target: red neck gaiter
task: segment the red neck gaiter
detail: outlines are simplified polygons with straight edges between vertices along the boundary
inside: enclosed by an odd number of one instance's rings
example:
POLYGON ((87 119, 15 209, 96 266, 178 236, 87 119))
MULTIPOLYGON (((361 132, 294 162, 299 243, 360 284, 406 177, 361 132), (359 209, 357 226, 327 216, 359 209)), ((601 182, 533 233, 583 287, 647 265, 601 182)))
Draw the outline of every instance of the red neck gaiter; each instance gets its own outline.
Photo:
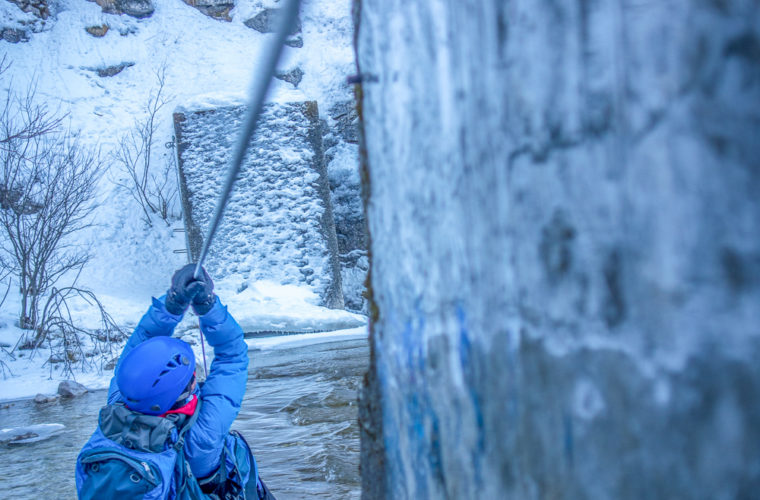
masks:
POLYGON ((190 416, 194 414, 198 402, 197 395, 193 394, 191 400, 187 403, 181 407, 173 410, 170 410, 159 416, 164 417, 170 414, 182 414, 190 416))

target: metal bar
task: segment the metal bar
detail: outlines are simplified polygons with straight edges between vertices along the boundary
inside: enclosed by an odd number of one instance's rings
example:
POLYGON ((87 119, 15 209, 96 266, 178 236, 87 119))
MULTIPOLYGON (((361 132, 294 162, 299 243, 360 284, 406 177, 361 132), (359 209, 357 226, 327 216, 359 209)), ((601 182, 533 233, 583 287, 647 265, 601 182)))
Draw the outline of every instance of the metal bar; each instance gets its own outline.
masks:
POLYGON ((234 184, 241 168, 250 140, 255 131, 258 119, 261 113, 270 83, 275 72, 277 63, 281 55, 285 41, 292 28, 299 10, 300 0, 289 0, 279 11, 278 27, 270 41, 270 45, 263 51, 259 77, 254 78, 248 110, 235 149, 225 182, 203 245, 194 274, 195 279, 201 278, 201 268, 207 256, 208 250, 216 232, 234 184))

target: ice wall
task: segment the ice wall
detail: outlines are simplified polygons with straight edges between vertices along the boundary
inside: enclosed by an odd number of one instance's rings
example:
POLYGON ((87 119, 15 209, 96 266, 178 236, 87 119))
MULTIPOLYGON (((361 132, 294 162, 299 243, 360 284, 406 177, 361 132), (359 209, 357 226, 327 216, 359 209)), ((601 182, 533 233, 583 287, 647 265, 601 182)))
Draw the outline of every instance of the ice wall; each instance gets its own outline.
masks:
MULTIPOLYGON (((343 309, 340 266, 327 177, 322 152, 321 131, 316 101, 266 104, 209 253, 206 266, 214 277, 237 279, 241 289, 255 281, 266 280, 285 285, 294 284, 310 287, 327 307, 343 309)), ((197 260, 226 177, 234 142, 245 110, 241 105, 209 109, 181 109, 174 115, 182 204, 191 260, 197 260)))
POLYGON ((368 499, 403 498, 533 499, 752 498, 760 491, 760 182, 760 3, 751 0, 634 2, 629 0, 544 2, 521 0, 446 1, 356 0, 358 54, 371 262, 371 365, 361 401, 363 496, 368 499))

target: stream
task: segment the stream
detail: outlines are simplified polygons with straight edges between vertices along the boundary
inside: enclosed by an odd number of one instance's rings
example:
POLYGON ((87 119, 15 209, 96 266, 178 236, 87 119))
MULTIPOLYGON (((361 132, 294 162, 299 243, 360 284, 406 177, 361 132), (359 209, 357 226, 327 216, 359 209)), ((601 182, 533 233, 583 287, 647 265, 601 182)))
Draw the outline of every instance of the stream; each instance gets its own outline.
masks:
MULTIPOLYGON (((311 498, 354 499, 360 498, 359 455, 359 435, 357 421, 357 392, 368 363, 368 343, 364 338, 290 347, 286 345, 272 349, 248 351, 251 360, 246 394, 240 413, 233 426, 245 436, 253 449, 262 477, 278 500, 311 498)), ((74 468, 77 453, 96 427, 98 413, 106 398, 106 391, 96 391, 77 398, 42 405, 26 400, 0 404, 0 429, 50 423, 64 424, 66 428, 63 433, 45 441, 23 445, 0 445, 0 490, 5 498, 22 499, 76 499, 74 468)))

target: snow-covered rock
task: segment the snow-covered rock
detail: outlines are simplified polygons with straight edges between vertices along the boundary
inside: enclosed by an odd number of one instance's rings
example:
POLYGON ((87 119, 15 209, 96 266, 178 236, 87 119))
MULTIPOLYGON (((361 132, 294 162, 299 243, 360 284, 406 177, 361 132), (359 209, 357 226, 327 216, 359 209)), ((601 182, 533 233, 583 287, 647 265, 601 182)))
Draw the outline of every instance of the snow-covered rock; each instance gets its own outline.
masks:
POLYGON ((95 25, 86 27, 85 30, 92 36, 97 38, 101 38, 106 35, 110 28, 107 24, 103 24, 99 25, 95 25))
POLYGON ((68 398, 80 396, 88 392, 87 388, 81 384, 77 382, 70 380, 65 380, 60 383, 57 391, 60 396, 68 398))
POLYGON ((292 84, 296 89, 304 76, 303 70, 299 67, 296 67, 287 71, 279 71, 275 73, 275 78, 292 84))
POLYGON ((9 0, 15 4, 24 12, 32 14, 41 19, 47 19, 51 14, 51 9, 48 0, 9 0))
POLYGON ((100 77, 112 77, 119 74, 125 69, 133 66, 136 64, 133 62, 123 62, 117 64, 104 67, 96 68, 91 69, 100 77))
POLYGON ((40 32, 50 25, 50 21, 46 21, 50 16, 51 12, 47 3, 43 1, 33 2, 19 1, 21 2, 4 2, 0 3, 0 40, 11 43, 28 42, 32 33, 40 32))
POLYGON ((235 6, 234 0, 183 0, 187 4, 194 7, 209 17, 226 21, 231 21, 230 12, 235 6))
MULTIPOLYGON (((279 9, 273 8, 269 8, 261 11, 253 17, 243 22, 246 26, 261 33, 273 33, 277 27, 277 18, 279 9)), ((303 47, 302 27, 300 17, 296 17, 296 22, 285 42, 288 46, 296 48, 303 47)))
POLYGON ((152 0, 91 0, 98 4, 102 8, 104 13, 113 14, 125 14, 139 19, 149 17, 154 13, 155 9, 152 0))
POLYGON ((56 395, 47 395, 39 393, 34 397, 34 402, 37 404, 45 404, 54 402, 58 400, 60 396, 56 395))
POLYGON ((351 100, 341 101, 334 104, 329 108, 328 113, 329 117, 333 120, 335 132, 347 143, 356 144, 359 142, 358 133, 358 115, 355 100, 351 100))

